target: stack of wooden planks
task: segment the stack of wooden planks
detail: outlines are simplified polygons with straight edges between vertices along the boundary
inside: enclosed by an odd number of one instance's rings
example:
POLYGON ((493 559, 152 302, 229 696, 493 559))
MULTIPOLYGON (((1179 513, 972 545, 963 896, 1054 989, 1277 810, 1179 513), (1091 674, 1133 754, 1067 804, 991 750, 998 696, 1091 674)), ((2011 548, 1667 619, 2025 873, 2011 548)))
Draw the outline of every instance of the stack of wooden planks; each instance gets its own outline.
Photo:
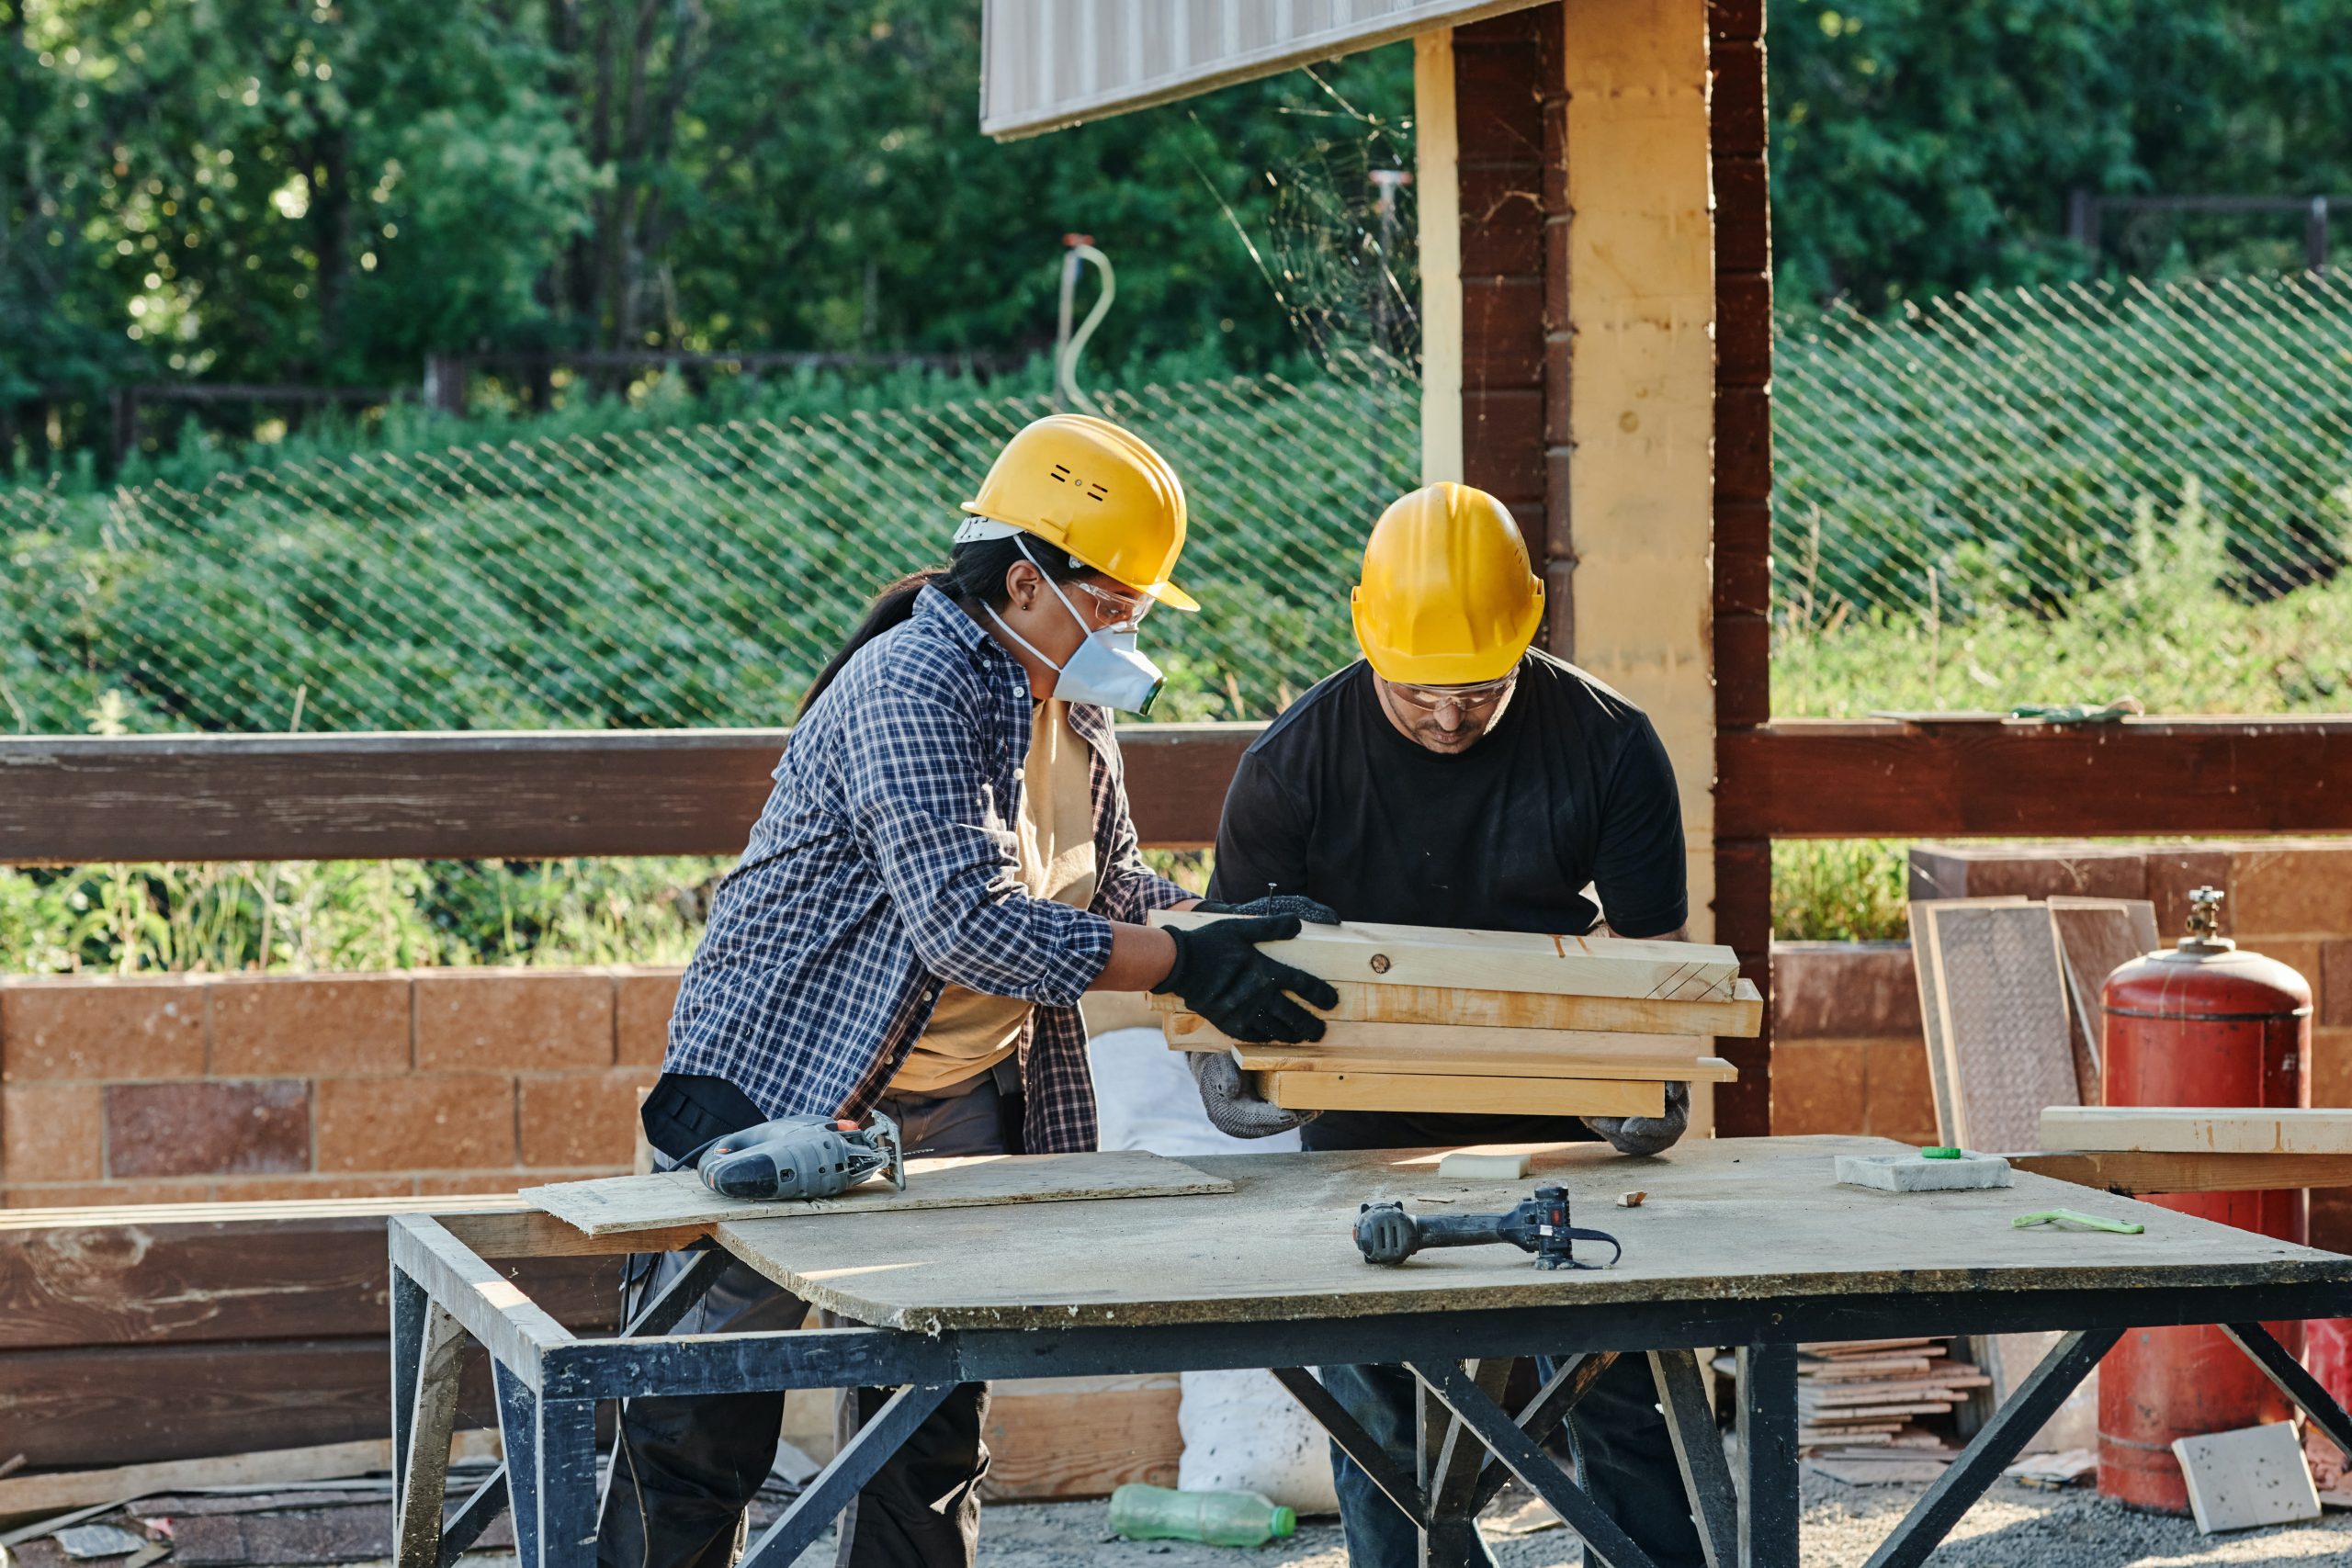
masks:
MULTIPOLYGON (((1345 923, 1306 926, 1295 941, 1266 944, 1265 953, 1332 983, 1339 995, 1321 1040, 1305 1045, 1263 1045, 1237 1041, 1169 997, 1153 998, 1170 1047, 1188 1052, 1229 1051, 1273 1102, 1292 1110, 1409 1110, 1447 1113, 1660 1115, 1668 1082, 1726 1082, 1737 1075, 1730 1063, 1706 1054, 1712 1036, 1753 1037, 1760 1029, 1762 1000, 1728 948, 1682 942, 1345 923)), ((1162 911, 1152 923, 1190 929, 1224 917, 1162 911)))
POLYGON ((1920 1416, 1948 1414, 1968 1399, 1968 1391, 1989 1386, 1990 1379, 1971 1363, 1953 1359, 1949 1337, 1920 1337, 1801 1345, 1799 1368, 1800 1447, 1810 1455, 1838 1460, 1947 1462, 1952 1451, 1942 1436, 1917 1424, 1920 1416))

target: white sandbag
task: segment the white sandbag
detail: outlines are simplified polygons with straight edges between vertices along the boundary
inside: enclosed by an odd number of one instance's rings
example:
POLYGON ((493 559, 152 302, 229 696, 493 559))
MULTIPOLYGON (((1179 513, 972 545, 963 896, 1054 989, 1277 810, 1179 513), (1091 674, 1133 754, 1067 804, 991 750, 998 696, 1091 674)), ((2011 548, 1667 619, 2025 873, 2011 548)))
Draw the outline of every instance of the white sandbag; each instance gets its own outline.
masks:
POLYGON ((1251 1490, 1304 1516, 1335 1514, 1339 1511, 1327 1438, 1267 1371, 1240 1370, 1182 1372, 1179 1420, 1183 1443, 1179 1484, 1185 1491, 1251 1490))
POLYGON ((1088 1046, 1100 1122, 1099 1147, 1104 1150, 1142 1150, 1166 1156, 1296 1152, 1302 1145, 1295 1130, 1260 1139, 1236 1139, 1210 1124, 1182 1054, 1170 1050, 1158 1028, 1122 1028, 1092 1036, 1088 1046))

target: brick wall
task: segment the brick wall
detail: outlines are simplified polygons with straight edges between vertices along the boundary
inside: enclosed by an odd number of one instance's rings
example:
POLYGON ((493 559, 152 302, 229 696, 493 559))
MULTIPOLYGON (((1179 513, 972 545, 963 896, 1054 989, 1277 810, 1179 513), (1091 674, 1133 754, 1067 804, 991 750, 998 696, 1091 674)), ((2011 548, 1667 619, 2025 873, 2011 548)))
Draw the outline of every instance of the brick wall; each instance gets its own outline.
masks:
POLYGON ((335 976, 16 979, 0 983, 0 1201, 12 1207, 501 1191, 544 1180, 625 1172, 634 1160, 637 1098, 657 1071, 678 978, 675 969, 494 969, 335 976))

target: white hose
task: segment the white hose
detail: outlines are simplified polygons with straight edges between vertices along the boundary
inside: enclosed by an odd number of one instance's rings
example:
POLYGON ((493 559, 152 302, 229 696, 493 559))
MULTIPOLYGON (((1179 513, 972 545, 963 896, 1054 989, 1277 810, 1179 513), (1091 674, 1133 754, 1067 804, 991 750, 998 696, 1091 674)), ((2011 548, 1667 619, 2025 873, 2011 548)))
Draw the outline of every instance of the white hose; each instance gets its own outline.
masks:
POLYGON ((1062 273, 1059 320, 1062 342, 1056 371, 1057 390, 1062 400, 1084 412, 1101 416, 1099 405, 1078 386, 1075 373, 1078 358, 1115 299, 1115 275, 1107 255, 1092 244, 1081 243, 1069 247, 1062 273), (1091 262, 1101 274, 1102 287, 1099 297, 1074 333, 1069 329, 1080 262, 1091 262))

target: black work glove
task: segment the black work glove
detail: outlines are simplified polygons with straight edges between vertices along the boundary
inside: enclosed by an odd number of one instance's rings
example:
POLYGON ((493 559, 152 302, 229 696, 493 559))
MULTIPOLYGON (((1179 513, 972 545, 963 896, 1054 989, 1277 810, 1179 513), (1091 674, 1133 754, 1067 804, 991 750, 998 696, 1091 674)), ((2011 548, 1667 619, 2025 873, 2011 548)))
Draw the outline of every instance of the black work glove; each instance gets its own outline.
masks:
POLYGON ((1581 1118, 1587 1127, 1609 1142, 1619 1154, 1636 1156, 1657 1155, 1676 1143, 1687 1128, 1690 1106, 1690 1086, 1684 1082, 1672 1082, 1666 1087, 1664 1114, 1657 1117, 1638 1116, 1627 1117, 1588 1116, 1581 1118))
POLYGON ((1167 928, 1177 947, 1177 958, 1168 976, 1151 989, 1157 994, 1172 994, 1226 1034, 1243 1042, 1290 1043, 1321 1039, 1324 1021, 1308 1012, 1293 995, 1320 1008, 1336 1007, 1339 994, 1328 982, 1263 954, 1256 944, 1295 938, 1303 926, 1298 916, 1230 917, 1196 929, 1167 928))
POLYGON ((1264 916, 1295 915, 1306 922, 1328 925, 1340 924, 1340 918, 1337 912, 1320 902, 1301 895, 1269 895, 1239 904, 1204 899, 1192 906, 1194 912, 1225 915, 1264 916))

